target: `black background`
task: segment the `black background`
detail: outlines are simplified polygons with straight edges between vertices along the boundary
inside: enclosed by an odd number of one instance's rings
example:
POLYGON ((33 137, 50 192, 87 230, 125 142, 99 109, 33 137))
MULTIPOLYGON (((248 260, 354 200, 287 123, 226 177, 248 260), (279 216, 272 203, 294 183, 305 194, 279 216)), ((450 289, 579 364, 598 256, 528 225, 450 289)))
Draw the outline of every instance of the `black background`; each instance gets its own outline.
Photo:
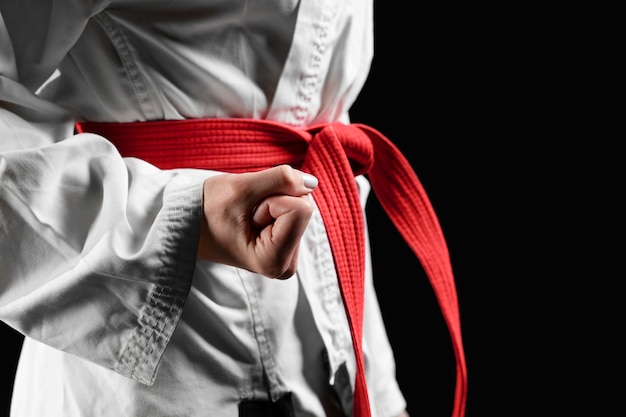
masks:
MULTIPOLYGON (((565 403, 582 413, 591 400, 587 392, 580 396, 563 386, 578 384, 578 375, 570 365, 574 359, 563 353, 569 351, 558 337, 565 316, 536 318, 547 297, 541 294, 550 278, 576 275, 563 269, 566 264, 553 262, 559 247, 551 237, 567 230, 560 215, 551 209, 548 200, 567 195, 562 174, 550 175, 563 141, 563 126, 573 121, 564 119, 557 109, 572 93, 565 85, 571 80, 559 62, 569 44, 550 29, 552 22, 527 11, 447 4, 398 7, 398 3, 377 1, 375 8, 375 57, 370 77, 351 113, 353 121, 370 124, 394 141, 408 158, 429 195, 446 236, 457 283, 470 387, 465 417, 563 415, 565 403), (542 234, 535 233, 534 222, 546 222, 542 234)), ((368 212, 377 289, 388 333, 396 352, 398 380, 406 396, 411 417, 450 417, 453 397, 455 364, 449 335, 430 285, 420 266, 372 197, 368 212)), ((0 370, 4 384, 0 411, 6 409, 21 336, 2 325, 0 330, 3 352, 0 370)))

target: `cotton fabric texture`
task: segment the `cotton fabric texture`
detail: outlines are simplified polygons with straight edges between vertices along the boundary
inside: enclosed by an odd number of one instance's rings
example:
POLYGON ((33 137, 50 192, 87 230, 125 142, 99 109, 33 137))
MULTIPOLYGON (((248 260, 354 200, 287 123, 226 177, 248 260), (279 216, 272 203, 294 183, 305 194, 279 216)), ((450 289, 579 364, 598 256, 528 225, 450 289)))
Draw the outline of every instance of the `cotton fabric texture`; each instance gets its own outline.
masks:
MULTIPOLYGON (((291 391, 297 416, 318 417, 342 415, 335 395, 354 379, 355 363, 350 334, 324 225, 316 210, 303 239, 296 276, 284 281, 272 280, 238 268, 195 260, 202 206, 202 181, 217 172, 192 169, 161 170, 139 159, 123 158, 104 136, 74 133, 74 120, 121 122, 217 117, 257 118, 301 126, 334 121, 349 122, 348 111, 366 80, 372 57, 373 27, 371 0, 145 1, 70 1, 20 2, 0 1, 0 319, 26 335, 16 377, 11 416, 89 417, 108 416, 238 416, 238 404, 245 399, 276 399, 291 391)), ((368 253, 366 272, 364 355, 373 417, 397 416, 407 405, 395 379, 395 364, 375 294, 368 253)), ((357 178, 363 206, 370 189, 366 178, 357 178)))

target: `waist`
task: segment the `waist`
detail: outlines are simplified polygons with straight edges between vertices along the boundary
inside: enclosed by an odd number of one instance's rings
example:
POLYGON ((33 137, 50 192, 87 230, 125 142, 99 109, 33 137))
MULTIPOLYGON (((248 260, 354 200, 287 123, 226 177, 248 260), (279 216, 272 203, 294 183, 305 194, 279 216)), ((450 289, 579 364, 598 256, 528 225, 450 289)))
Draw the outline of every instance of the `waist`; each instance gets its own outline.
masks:
POLYGON ((357 174, 365 172, 372 162, 372 151, 366 136, 354 125, 346 125, 338 122, 301 128, 277 122, 252 119, 212 118, 121 123, 97 122, 83 122, 75 124, 79 133, 93 133, 102 135, 114 144, 122 156, 140 158, 162 169, 187 168, 208 169, 229 172, 241 172, 258 170, 281 164, 288 164, 295 167, 301 166, 314 136, 323 129, 336 128, 343 132, 347 129, 351 133, 347 140, 344 133, 338 136, 357 174))

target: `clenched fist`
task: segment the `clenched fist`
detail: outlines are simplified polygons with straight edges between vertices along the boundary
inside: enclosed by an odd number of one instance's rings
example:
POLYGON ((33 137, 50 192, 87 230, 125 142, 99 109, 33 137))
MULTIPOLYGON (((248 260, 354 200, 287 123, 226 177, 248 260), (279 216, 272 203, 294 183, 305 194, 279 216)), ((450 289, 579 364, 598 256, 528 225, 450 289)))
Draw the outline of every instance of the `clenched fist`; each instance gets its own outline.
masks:
POLYGON ((205 179, 203 191, 203 217, 198 253, 199 259, 232 265, 273 278, 284 279, 291 277, 296 270, 300 241, 313 212, 313 203, 309 194, 317 187, 317 178, 286 165, 282 165, 262 171, 238 174, 222 174, 205 179))

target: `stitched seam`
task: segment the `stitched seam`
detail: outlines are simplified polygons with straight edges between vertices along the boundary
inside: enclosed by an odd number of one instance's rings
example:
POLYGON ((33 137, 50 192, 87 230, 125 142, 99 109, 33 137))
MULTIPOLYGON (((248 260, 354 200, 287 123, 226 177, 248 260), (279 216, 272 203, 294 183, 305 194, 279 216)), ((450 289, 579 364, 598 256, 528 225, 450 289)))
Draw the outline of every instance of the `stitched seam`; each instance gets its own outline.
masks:
MULTIPOLYGON (((271 347, 267 336, 259 303, 257 288, 254 279, 256 275, 246 277, 242 277, 238 269, 238 273, 246 291, 250 304, 253 330, 258 344, 261 362, 266 375, 271 397, 275 401, 284 393, 278 380, 276 373, 277 366, 273 359, 271 347)), ((260 279, 267 279, 264 276, 260 279)))
POLYGON ((185 215, 195 206, 187 194, 188 190, 183 189, 172 196, 175 201, 168 214, 172 220, 162 231, 161 239, 165 242, 165 259, 173 259, 181 261, 175 265, 167 264, 160 267, 155 275, 156 283, 172 281, 172 277, 176 277, 172 288, 163 285, 155 284, 146 302, 145 306, 141 311, 133 335, 121 355, 116 370, 121 374, 132 378, 149 385, 153 384, 156 377, 159 362, 174 329, 175 324, 179 318, 191 285, 191 279, 187 283, 182 277, 192 276, 195 265, 195 252, 192 254, 185 252, 185 249, 176 244, 177 228, 170 225, 184 223, 187 217, 195 223, 196 217, 185 215))
POLYGON ((300 76, 298 83, 296 106, 293 110, 295 120, 297 125, 304 125, 307 117, 312 96, 320 84, 320 70, 323 57, 327 49, 327 41, 330 24, 332 20, 333 10, 326 9, 319 22, 315 23, 314 27, 316 34, 313 41, 312 50, 308 65, 308 71, 300 76))
POLYGON ((122 29, 116 24, 107 12, 100 12, 95 18, 108 36, 120 59, 122 66, 133 89, 136 98, 144 114, 147 119, 155 119, 157 115, 149 96, 144 82, 136 62, 137 60, 133 52, 130 44, 122 29))

